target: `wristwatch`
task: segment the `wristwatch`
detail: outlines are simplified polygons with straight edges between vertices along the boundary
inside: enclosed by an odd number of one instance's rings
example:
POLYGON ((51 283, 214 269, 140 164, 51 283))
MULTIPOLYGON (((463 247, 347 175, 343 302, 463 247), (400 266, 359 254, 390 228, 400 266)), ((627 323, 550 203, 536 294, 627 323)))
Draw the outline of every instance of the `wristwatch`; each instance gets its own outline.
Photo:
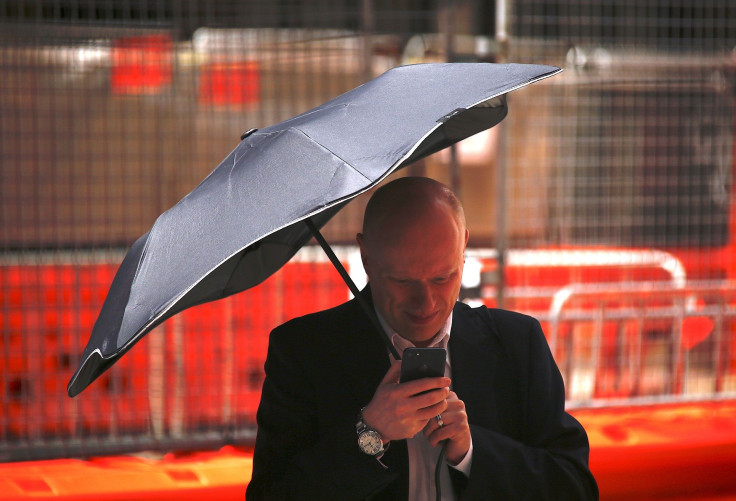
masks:
POLYGON ((370 428, 364 420, 363 415, 363 409, 361 409, 356 426, 356 430, 358 437, 358 445, 361 451, 366 454, 375 457, 378 462, 385 468, 389 468, 380 461, 386 449, 384 447, 381 435, 377 431, 370 428))

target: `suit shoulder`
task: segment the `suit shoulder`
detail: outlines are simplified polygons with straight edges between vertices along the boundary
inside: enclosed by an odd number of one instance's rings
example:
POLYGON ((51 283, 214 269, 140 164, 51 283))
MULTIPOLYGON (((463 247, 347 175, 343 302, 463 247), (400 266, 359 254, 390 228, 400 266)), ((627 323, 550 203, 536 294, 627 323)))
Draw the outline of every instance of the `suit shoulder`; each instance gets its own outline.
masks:
POLYGON ((514 311, 495 308, 489 308, 485 306, 471 307, 465 305, 455 310, 458 315, 481 331, 485 332, 487 337, 504 346, 516 345, 520 347, 547 343, 539 321, 532 316, 514 311))
POLYGON ((273 329, 271 333, 271 342, 286 339, 291 343, 299 345, 306 340, 311 345, 315 345, 315 338, 320 339, 334 335, 335 331, 346 325, 350 320, 355 318, 356 314, 355 301, 353 300, 336 306, 290 319, 273 329))
POLYGON ((484 305, 476 307, 472 307, 466 304, 460 303, 459 307, 456 311, 463 315, 483 321, 496 329, 500 329, 510 327, 520 328, 521 327, 532 328, 540 324, 537 319, 529 315, 514 311, 495 308, 489 308, 484 305))

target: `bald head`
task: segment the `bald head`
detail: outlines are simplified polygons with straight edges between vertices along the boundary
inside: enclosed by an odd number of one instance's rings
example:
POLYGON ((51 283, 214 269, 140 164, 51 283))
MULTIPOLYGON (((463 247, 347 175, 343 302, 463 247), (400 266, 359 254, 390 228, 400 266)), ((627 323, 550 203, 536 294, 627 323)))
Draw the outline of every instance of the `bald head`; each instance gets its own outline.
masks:
POLYGON ((430 178, 410 177, 395 180, 376 191, 366 207, 363 230, 357 237, 364 267, 370 283, 374 306, 381 316, 395 332, 418 346, 427 346, 447 319, 458 297, 464 261, 464 252, 468 237, 462 206, 449 188, 430 178))
POLYGON ((390 237, 392 233, 404 233, 410 227, 432 223, 432 215, 438 212, 444 212, 455 220, 460 231, 464 232, 466 228, 466 222, 462 205, 450 188, 433 179, 424 177, 403 177, 395 180, 379 188, 373 195, 366 206, 363 223, 363 236, 371 240, 375 237, 383 239, 390 237))

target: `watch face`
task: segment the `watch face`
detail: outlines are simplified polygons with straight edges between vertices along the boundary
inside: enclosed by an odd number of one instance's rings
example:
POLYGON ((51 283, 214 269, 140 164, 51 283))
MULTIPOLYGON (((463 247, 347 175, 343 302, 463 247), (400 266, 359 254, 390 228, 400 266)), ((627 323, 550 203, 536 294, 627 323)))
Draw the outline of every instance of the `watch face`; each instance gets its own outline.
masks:
POLYGON ((371 455, 378 455, 383 449, 382 441, 378 433, 369 429, 359 435, 358 442, 360 449, 365 453, 371 455))

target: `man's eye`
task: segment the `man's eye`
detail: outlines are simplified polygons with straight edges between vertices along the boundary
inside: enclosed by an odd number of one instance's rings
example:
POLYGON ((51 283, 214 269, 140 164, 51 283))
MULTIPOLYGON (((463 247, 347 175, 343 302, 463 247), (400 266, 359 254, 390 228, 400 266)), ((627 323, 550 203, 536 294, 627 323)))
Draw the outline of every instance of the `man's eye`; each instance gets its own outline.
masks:
POLYGON ((448 277, 444 277, 437 277, 433 279, 433 282, 436 284, 440 285, 445 283, 448 281, 448 277))

